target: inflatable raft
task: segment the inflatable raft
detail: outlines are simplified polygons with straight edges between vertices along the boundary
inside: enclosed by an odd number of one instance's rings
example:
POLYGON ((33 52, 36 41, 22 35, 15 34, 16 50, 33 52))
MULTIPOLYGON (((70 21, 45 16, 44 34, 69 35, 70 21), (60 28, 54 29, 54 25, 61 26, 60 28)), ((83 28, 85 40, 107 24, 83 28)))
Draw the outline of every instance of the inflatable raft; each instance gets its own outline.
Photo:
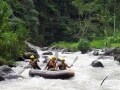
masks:
POLYGON ((32 69, 29 71, 29 75, 33 77, 34 76, 39 76, 44 78, 57 79, 67 79, 73 77, 75 75, 73 71, 69 70, 60 70, 56 71, 42 70, 36 70, 32 69))

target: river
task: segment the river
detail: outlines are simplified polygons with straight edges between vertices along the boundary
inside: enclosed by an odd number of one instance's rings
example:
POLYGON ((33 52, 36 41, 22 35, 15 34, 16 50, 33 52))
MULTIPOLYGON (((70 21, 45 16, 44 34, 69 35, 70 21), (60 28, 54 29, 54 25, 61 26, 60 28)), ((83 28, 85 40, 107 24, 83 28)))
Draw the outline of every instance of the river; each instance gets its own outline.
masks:
MULTIPOLYGON (((89 65, 91 64, 93 60, 97 60, 98 58, 98 56, 95 56, 91 54, 93 53, 81 54, 81 52, 76 52, 68 54, 61 54, 63 53, 59 52, 59 57, 63 57, 66 59, 66 63, 69 65, 71 65, 71 64, 76 57, 77 56, 78 56, 78 60, 76 61, 71 69, 74 70, 75 74, 76 75, 72 78, 67 80, 55 79, 45 79, 41 77, 29 77, 28 73, 29 71, 29 69, 26 69, 21 75, 26 78, 24 79, 20 78, 18 79, 8 80, 0 82, 0 90, 120 90, 120 67, 117 62, 113 60, 113 57, 108 57, 108 56, 102 59, 99 59, 99 61, 101 61, 105 67, 106 68, 95 68, 89 65), (102 86, 100 86, 100 85, 103 80, 108 74, 108 77, 104 82, 102 86)), ((17 72, 21 70, 23 68, 19 66, 15 68, 12 68, 17 72)), ((40 59, 39 65, 44 69, 44 67, 42 63, 43 59, 41 56, 40 59)), ((29 63, 27 62, 22 62, 23 65, 27 65, 29 63)), ((38 49, 38 53, 41 55, 42 53, 43 52, 38 49)))

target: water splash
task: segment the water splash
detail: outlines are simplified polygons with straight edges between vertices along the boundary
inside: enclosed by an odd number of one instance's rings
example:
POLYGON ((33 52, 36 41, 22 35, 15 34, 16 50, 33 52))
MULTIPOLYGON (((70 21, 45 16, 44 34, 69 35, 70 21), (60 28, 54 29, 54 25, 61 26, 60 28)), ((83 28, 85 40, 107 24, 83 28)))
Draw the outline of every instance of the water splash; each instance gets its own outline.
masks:
MULTIPOLYGON (((114 61, 112 57, 105 58, 103 59, 99 59, 99 61, 101 61, 105 67, 106 68, 94 68, 89 65, 95 60, 98 59, 98 56, 94 56, 91 54, 90 53, 86 54, 81 54, 81 52, 77 52, 69 54, 62 54, 60 51, 59 53, 59 57, 63 57, 66 59, 66 63, 69 65, 71 65, 74 59, 78 56, 78 60, 76 61, 71 69, 74 70, 75 74, 75 77, 72 78, 67 80, 55 79, 45 79, 41 77, 32 77, 32 78, 28 76, 29 69, 25 70, 26 71, 22 73, 22 76, 26 77, 26 79, 22 79, 8 80, 1 82, 0 83, 0 90, 67 90, 65 89, 72 90, 119 90, 120 86, 119 81, 120 83, 120 68, 117 63, 118 62, 114 61), (100 86, 100 85, 102 81, 108 74, 108 77, 106 81, 105 81, 101 87, 100 86)), ((41 57, 42 55, 42 51, 39 50, 41 49, 37 49, 37 50, 41 57)), ((44 58, 40 57, 41 62, 39 62, 39 65, 42 65, 42 61, 43 59, 44 58)), ((19 68, 19 69, 15 70, 18 71, 20 68, 21 67, 16 67, 19 68)))

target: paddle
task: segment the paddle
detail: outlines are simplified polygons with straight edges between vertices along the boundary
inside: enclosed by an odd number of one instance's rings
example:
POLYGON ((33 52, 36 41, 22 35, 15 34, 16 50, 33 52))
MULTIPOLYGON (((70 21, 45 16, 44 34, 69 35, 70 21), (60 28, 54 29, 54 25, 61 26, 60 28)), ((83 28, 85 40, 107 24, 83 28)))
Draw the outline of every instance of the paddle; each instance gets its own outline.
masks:
POLYGON ((55 51, 56 63, 58 60, 58 51, 57 50, 55 51))
POLYGON ((23 67, 23 69, 17 73, 19 74, 23 73, 25 69, 32 67, 31 68, 33 67, 30 65, 34 64, 37 59, 35 60, 30 64, 26 65, 28 66, 23 67))
MULTIPOLYGON (((102 81, 100 85, 101 87, 103 83, 108 77, 109 76, 111 75, 107 75, 102 81)), ((112 64, 114 62, 113 60, 112 64)))
POLYGON ((78 57, 78 55, 70 66, 71 68, 76 61, 77 61, 78 57))
POLYGON ((30 64, 24 67, 23 68, 22 70, 18 72, 18 74, 22 74, 24 71, 26 69, 32 66, 30 64))
POLYGON ((107 79, 108 76, 106 76, 101 83, 100 87, 101 85, 102 87, 103 82, 107 79))
POLYGON ((58 51, 56 49, 55 53, 56 61, 56 68, 58 71, 57 63, 58 65, 58 51))

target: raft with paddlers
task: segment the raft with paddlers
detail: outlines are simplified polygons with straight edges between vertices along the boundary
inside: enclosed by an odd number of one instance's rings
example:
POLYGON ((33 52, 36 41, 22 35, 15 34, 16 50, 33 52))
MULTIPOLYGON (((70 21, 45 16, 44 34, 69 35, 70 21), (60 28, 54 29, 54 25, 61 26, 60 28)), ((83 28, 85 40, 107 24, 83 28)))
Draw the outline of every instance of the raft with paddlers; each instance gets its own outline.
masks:
POLYGON ((29 71, 29 75, 33 77, 35 76, 39 76, 44 78, 57 79, 67 79, 72 77, 76 74, 71 70, 58 70, 54 71, 46 70, 38 70, 32 69, 29 71))

